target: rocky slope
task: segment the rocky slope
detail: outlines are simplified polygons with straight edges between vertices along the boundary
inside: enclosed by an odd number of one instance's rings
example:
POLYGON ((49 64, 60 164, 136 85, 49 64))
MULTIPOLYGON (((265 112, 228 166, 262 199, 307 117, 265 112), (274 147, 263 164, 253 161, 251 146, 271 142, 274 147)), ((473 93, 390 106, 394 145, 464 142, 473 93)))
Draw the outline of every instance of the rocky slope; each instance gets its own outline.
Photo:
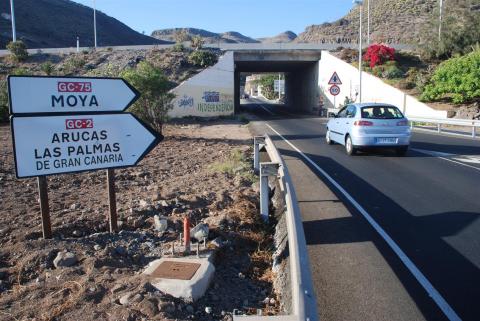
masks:
POLYGON ((258 40, 263 43, 287 43, 291 42, 297 38, 297 36, 294 32, 290 31, 286 31, 284 32, 279 34, 273 37, 259 38, 258 40))
MULTIPOLYGON (((437 8, 438 4, 438 0, 375 0, 371 5, 371 32, 372 41, 376 42, 399 43, 416 43, 421 38, 423 30, 437 8)), ((350 42, 354 43, 358 41, 359 12, 359 8, 355 7, 345 16, 335 22, 309 26, 305 31, 298 36, 296 42, 334 43, 343 42, 350 42)), ((366 27, 367 6, 365 4, 363 7, 366 27)))
POLYGON ((169 29, 162 29, 153 31, 151 36, 157 39, 165 41, 175 41, 175 34, 178 32, 185 32, 187 37, 200 36, 205 40, 205 43, 258 43, 259 41, 243 35, 237 32, 232 31, 223 33, 216 33, 208 31, 202 29, 190 28, 173 28, 169 29))
MULTIPOLYGON (((69 0, 15 0, 15 14, 17 30, 17 38, 24 40, 29 48, 72 47, 76 45, 76 36, 80 37, 81 46, 93 47, 94 43, 93 34, 93 14, 92 9, 69 0)), ((134 45, 163 43, 157 39, 138 33, 119 21, 102 13, 97 10, 98 46, 134 45)), ((5 48, 6 43, 11 40, 11 22, 9 1, 5 0, 0 2, 0 48, 5 48)))

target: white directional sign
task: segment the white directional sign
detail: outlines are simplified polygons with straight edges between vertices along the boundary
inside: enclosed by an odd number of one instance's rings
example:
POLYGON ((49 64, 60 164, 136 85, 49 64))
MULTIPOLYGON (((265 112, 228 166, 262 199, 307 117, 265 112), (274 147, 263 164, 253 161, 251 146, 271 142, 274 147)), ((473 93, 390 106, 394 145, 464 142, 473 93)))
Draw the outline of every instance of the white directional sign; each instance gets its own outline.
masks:
POLYGON ((72 113, 106 112, 119 111, 123 111, 136 101, 139 95, 137 91, 123 79, 117 78, 51 77, 35 76, 8 76, 10 104, 10 114, 72 113))
POLYGON ((283 95, 285 92, 285 80, 274 80, 274 92, 278 92, 280 91, 283 95))
POLYGON ((11 127, 13 135, 16 172, 18 178, 109 168, 132 166, 139 162, 148 151, 153 148, 158 140, 157 136, 146 127, 131 114, 127 113, 102 115, 94 114, 59 116, 27 117, 13 117, 11 121, 11 127))

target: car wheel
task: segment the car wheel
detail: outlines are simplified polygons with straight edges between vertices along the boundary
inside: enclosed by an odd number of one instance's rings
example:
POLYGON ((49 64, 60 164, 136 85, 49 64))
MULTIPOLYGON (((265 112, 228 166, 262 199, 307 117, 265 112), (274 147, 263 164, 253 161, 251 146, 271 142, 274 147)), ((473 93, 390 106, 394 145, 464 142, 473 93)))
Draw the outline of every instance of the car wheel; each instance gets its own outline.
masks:
POLYGON ((326 135, 326 141, 328 145, 333 145, 334 142, 331 140, 330 136, 330 132, 331 131, 327 130, 326 135))
POLYGON ((346 151, 348 155, 355 155, 356 153, 356 149, 354 147, 350 136, 349 135, 346 137, 346 141, 345 145, 346 151))
POLYGON ((397 156, 405 156, 408 150, 408 146, 404 146, 402 147, 397 147, 395 151, 397 156))

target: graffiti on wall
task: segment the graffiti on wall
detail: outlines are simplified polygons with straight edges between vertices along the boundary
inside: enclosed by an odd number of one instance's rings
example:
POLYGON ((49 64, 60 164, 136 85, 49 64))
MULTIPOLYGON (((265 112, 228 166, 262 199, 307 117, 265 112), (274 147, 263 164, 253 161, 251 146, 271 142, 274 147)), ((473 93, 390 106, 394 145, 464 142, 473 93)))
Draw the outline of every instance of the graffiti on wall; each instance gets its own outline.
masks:
POLYGON ((221 113, 232 112, 234 111, 233 95, 226 94, 222 94, 216 91, 205 91, 202 96, 203 102, 197 104, 197 111, 204 113, 221 112, 221 113))
POLYGON ((194 98, 190 96, 184 95, 178 101, 178 107, 186 109, 189 108, 193 108, 194 106, 194 98))

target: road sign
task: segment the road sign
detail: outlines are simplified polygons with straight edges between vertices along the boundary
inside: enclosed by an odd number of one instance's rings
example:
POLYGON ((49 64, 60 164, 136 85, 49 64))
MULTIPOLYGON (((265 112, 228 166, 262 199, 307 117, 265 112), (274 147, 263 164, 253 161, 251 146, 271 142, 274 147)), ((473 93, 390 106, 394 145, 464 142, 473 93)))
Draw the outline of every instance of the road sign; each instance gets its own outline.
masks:
POLYGON ((120 78, 100 78, 66 77, 26 76, 8 76, 9 87, 10 109, 10 114, 42 114, 69 113, 118 112, 123 111, 136 101, 140 94, 129 84, 124 80, 120 78))
POLYGON ((328 83, 330 85, 341 85, 342 83, 337 73, 338 72, 334 72, 330 79, 328 83))
POLYGON ((280 91, 283 95, 285 92, 285 80, 280 80, 276 79, 278 80, 274 80, 274 92, 278 92, 280 91))
POLYGON ((332 85, 329 90, 331 95, 336 96, 340 94, 340 87, 336 85, 332 85))
POLYGON ((13 136, 16 171, 18 178, 112 168, 131 166, 135 165, 155 146, 159 139, 155 133, 146 127, 130 113, 120 114, 90 114, 62 116, 22 117, 12 117, 11 126, 13 136))

